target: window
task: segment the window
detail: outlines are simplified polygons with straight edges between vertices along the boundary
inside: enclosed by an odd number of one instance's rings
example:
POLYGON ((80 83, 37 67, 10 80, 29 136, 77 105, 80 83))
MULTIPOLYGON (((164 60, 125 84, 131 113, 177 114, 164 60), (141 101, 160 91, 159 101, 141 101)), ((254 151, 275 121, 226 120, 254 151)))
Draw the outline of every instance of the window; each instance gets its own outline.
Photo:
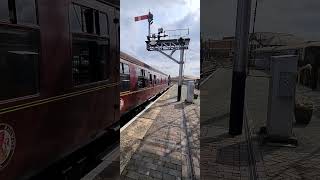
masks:
POLYGON ((16 8, 16 13, 17 23, 20 24, 37 24, 36 7, 35 0, 15 0, 16 8))
POLYGON ((128 91, 130 90, 130 74, 129 65, 122 63, 120 63, 120 72, 121 88, 121 92, 128 91))
POLYGON ((95 34, 101 35, 100 34, 100 26, 99 15, 99 11, 95 10, 94 13, 94 17, 95 19, 94 20, 95 24, 94 22, 95 26, 95 34))
POLYGON ((147 84, 146 85, 147 79, 145 77, 145 70, 143 69, 138 68, 136 69, 138 81, 137 82, 137 86, 139 89, 144 88, 145 88, 147 84))
POLYGON ((155 76, 154 74, 154 84, 157 84, 156 74, 155 76))
POLYGON ((108 79, 108 73, 107 69, 109 61, 108 62, 109 52, 109 41, 92 40, 84 38, 80 38, 74 34, 73 39, 73 52, 72 67, 73 81, 74 85, 78 85, 87 83, 91 83, 100 81, 108 79))
POLYGON ((153 84, 152 78, 152 74, 150 72, 149 76, 149 80, 151 85, 153 84))
POLYGON ((70 28, 72 32, 77 33, 85 32, 86 33, 98 35, 104 37, 108 37, 109 33, 109 24, 107 14, 94 9, 82 6, 75 4, 71 4, 70 9, 70 28))
POLYGON ((70 7, 70 23, 71 31, 74 32, 82 32, 82 21, 81 16, 82 18, 81 13, 81 7, 77 5, 73 4, 70 7))
POLYGON ((37 15, 36 0, 1 0, 0 3, 0 21, 11 22, 9 23, 18 24, 22 24, 27 25, 34 24, 38 24, 37 15))
POLYGON ((1 0, 0 3, 0 21, 8 21, 10 20, 9 15, 10 17, 9 11, 9 7, 8 0, 1 0))
POLYGON ((11 27, 0 27, 0 82, 1 86, 0 91, 0 101, 15 98, 31 95, 38 93, 39 89, 38 76, 39 78, 39 31, 35 30, 27 30, 15 29, 11 27))
POLYGON ((72 33, 72 51, 73 56, 72 63, 72 69, 73 81, 74 85, 78 85, 106 80, 109 76, 109 71, 110 41, 109 37, 95 36, 90 35, 95 34, 99 35, 101 33, 100 29, 100 15, 99 11, 86 7, 75 4, 70 4, 70 30, 72 33), (88 34, 81 33, 83 32, 88 34))
POLYGON ((93 9, 87 8, 82 8, 82 17, 84 17, 83 22, 83 28, 84 32, 89 33, 93 33, 94 31, 94 22, 93 9))
POLYGON ((109 28, 108 24, 109 24, 107 15, 103 13, 101 13, 99 14, 100 30, 100 35, 103 36, 107 36, 109 33, 109 28))

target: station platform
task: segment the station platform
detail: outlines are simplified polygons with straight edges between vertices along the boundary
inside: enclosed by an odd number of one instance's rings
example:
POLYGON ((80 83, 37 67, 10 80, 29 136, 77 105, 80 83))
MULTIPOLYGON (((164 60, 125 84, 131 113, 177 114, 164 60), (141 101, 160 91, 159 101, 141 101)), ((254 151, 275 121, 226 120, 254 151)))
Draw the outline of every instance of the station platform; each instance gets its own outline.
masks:
MULTIPOLYGON (((200 98, 195 99, 193 104, 183 102, 186 98, 186 86, 182 87, 182 101, 177 102, 177 85, 174 85, 163 94, 144 112, 131 121, 125 129, 121 129, 120 158, 120 165, 121 179, 135 180, 162 179, 167 180, 190 179, 200 179, 200 143, 199 139, 200 133, 200 98)), ((195 90, 197 95, 201 92, 195 90)))
POLYGON ((313 100, 314 106, 313 116, 309 124, 303 126, 293 122, 293 131, 298 141, 298 147, 292 147, 263 145, 259 136, 259 131, 261 127, 266 125, 268 105, 269 81, 269 76, 264 72, 256 70, 251 70, 246 82, 246 89, 244 121, 242 135, 233 137, 228 134, 229 124, 231 94, 232 76, 232 68, 218 68, 210 78, 200 86, 201 92, 201 150, 200 154, 201 158, 201 179, 205 180, 218 179, 258 179, 262 180, 271 179, 320 179, 320 117, 320 92, 311 90, 300 86, 297 87, 297 94, 309 97, 313 100))

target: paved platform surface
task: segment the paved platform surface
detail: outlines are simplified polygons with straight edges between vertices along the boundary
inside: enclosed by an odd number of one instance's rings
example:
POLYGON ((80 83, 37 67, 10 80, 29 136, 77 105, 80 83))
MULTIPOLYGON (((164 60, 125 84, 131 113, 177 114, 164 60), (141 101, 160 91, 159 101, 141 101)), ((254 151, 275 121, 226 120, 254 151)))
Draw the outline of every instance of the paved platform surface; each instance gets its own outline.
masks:
POLYGON ((244 127, 242 136, 232 137, 228 135, 229 113, 231 90, 231 84, 232 72, 231 68, 218 68, 214 75, 206 82, 201 87, 201 134, 200 138, 201 144, 201 150, 200 154, 201 158, 201 179, 303 179, 320 179, 320 91, 315 91, 299 86, 297 90, 297 94, 307 96, 313 99, 315 109, 310 123, 305 126, 298 125, 294 123, 294 127, 293 131, 298 139, 299 146, 295 148, 261 145, 260 142, 258 132, 260 128, 265 125, 267 118, 268 96, 268 75, 260 71, 250 71, 250 75, 247 79, 245 104, 246 106, 245 120, 249 126, 246 132, 244 127), (249 136, 245 133, 249 132, 249 136), (248 138, 251 143, 249 144, 248 138))
MULTIPOLYGON (((200 156, 200 144, 199 140, 200 126, 199 122, 200 112, 200 99, 195 100, 195 104, 188 104, 184 102, 176 102, 177 86, 174 85, 154 104, 143 114, 136 119, 131 125, 121 132, 120 159, 121 169, 121 179, 140 179, 144 180, 153 179, 174 180, 183 179, 200 179, 200 168, 199 164, 200 156)), ((186 95, 186 88, 182 87, 182 100, 184 100, 186 95)))
POLYGON ((248 158, 248 145, 246 139, 245 132, 240 136, 233 137, 228 134, 230 110, 231 91, 232 71, 231 69, 227 69, 219 68, 212 77, 201 86, 201 134, 200 138, 201 144, 200 152, 201 160, 201 179, 211 180, 212 179, 249 179, 250 173, 250 164, 248 158))
MULTIPOLYGON (((298 147, 295 148, 270 146, 259 146, 259 154, 255 155, 259 158, 263 160, 264 168, 267 175, 268 179, 320 179, 320 92, 309 89, 302 86, 297 87, 297 95, 310 97, 314 104, 314 109, 312 118, 309 124, 303 126, 295 123, 293 125, 293 131, 298 141, 298 147)), ((253 76, 247 78, 247 104, 250 118, 252 122, 250 127, 253 133, 253 139, 258 139, 257 132, 261 126, 264 126, 267 119, 268 95, 268 78, 262 77, 267 74, 257 71, 252 71, 253 76)))

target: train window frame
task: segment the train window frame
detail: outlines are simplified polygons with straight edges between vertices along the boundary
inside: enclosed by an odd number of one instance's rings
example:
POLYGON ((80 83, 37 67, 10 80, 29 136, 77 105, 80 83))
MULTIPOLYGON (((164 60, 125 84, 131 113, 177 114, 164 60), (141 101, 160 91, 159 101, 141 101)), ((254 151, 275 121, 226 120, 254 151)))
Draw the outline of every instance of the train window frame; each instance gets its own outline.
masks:
POLYGON ((123 92, 127 92, 131 90, 131 81, 130 72, 130 68, 129 64, 128 64, 124 62, 120 62, 120 84, 121 82, 120 86, 120 90, 121 94, 123 92), (127 67, 127 71, 125 71, 125 67, 127 67), (122 83, 125 82, 127 83, 122 83))
POLYGON ((153 78, 152 73, 149 73, 149 81, 151 82, 151 86, 153 83, 153 78))
POLYGON ((8 20, 0 19, 0 25, 5 25, 15 27, 26 28, 31 29, 40 29, 39 22, 38 2, 38 0, 32 0, 34 5, 33 9, 34 9, 35 22, 34 23, 30 23, 20 22, 17 20, 17 12, 16 1, 18 0, 7 0, 8 7, 7 8, 9 13, 8 16, 8 20))
POLYGON ((75 3, 71 3, 70 7, 69 8, 69 31, 73 33, 82 33, 83 31, 83 25, 82 14, 82 10, 81 5, 75 3), (80 25, 80 29, 78 26, 76 31, 75 29, 74 31, 75 27, 73 25, 74 22, 71 21, 73 21, 73 20, 71 16, 72 16, 74 15, 76 16, 76 20, 78 21, 75 22, 79 27, 80 25), (78 8, 78 11, 75 10, 78 8))
POLYGON ((94 18, 95 20, 94 11, 96 11, 92 8, 84 6, 82 6, 81 9, 82 24, 82 28, 84 33, 93 34, 95 34, 95 23, 94 18))
POLYGON ((109 27, 110 29, 110 23, 108 13, 82 4, 75 2, 71 2, 70 5, 71 6, 75 5, 80 7, 81 11, 81 15, 80 19, 81 23, 81 32, 73 32, 72 29, 70 21, 70 11, 69 14, 69 30, 71 33, 75 33, 93 36, 110 39, 110 32, 109 27), (83 9, 88 9, 93 11, 92 16, 93 27, 93 31, 91 32, 86 32, 85 27, 86 26, 85 19, 83 13, 83 9), (106 16, 107 34, 101 34, 102 31, 101 30, 100 15, 102 14, 106 16), (99 14, 98 15, 96 20, 96 18, 95 13, 99 14), (96 29, 99 27, 99 30, 96 29))
MULTIPOLYGON (((70 2, 68 6, 79 6, 81 13, 80 11, 81 18, 80 16, 81 27, 81 31, 73 31, 72 24, 70 18, 71 14, 69 11, 69 31, 71 35, 71 40, 70 40, 72 45, 70 46, 72 54, 72 60, 73 58, 73 51, 74 47, 73 46, 75 39, 74 37, 82 37, 88 41, 86 42, 90 42, 93 41, 98 43, 105 42, 106 44, 105 48, 107 48, 105 55, 105 59, 104 74, 105 78, 101 80, 85 82, 81 83, 75 83, 75 76, 73 72, 72 73, 72 86, 76 88, 81 87, 85 87, 93 85, 103 84, 108 82, 110 81, 111 71, 110 65, 111 49, 111 42, 110 37, 109 35, 105 36, 100 36, 102 35, 98 34, 96 29, 97 27, 96 23, 100 23, 100 22, 100 20, 96 20, 95 12, 99 15, 101 11, 98 10, 94 8, 86 6, 82 4, 74 2, 70 2), (89 9, 92 11, 93 27, 93 31, 94 32, 90 33, 84 31, 84 26, 85 26, 83 14, 83 9, 89 9)), ((73 63, 72 65, 72 72, 73 70, 73 63)))
POLYGON ((18 24, 25 25, 29 26, 27 25, 37 25, 39 24, 38 11, 38 0, 11 0, 9 1, 14 1, 15 3, 15 22, 18 24), (21 2, 23 5, 24 8, 26 3, 25 2, 26 1, 32 1, 34 6, 34 8, 33 6, 34 12, 34 22, 19 22, 18 16, 18 12, 17 1, 25 1, 23 2, 21 2))
MULTIPOLYGON (((108 48, 107 52, 105 55, 105 65, 103 66, 104 70, 103 74, 104 74, 105 77, 100 80, 90 80, 89 82, 75 83, 75 77, 73 71, 72 74, 72 83, 73 87, 84 87, 93 85, 97 84, 106 83, 110 81, 110 74, 111 76, 110 69, 110 54, 111 48, 110 39, 105 38, 101 38, 93 35, 91 36, 86 34, 78 33, 71 33, 73 34, 71 39, 72 43, 71 47, 72 57, 71 61, 72 63, 72 72, 74 67, 73 65, 74 51, 74 45, 75 41, 79 40, 80 38, 80 42, 82 40, 83 42, 92 43, 92 42, 97 44, 97 46, 103 44, 103 42, 107 42, 105 48, 108 48), (76 37, 76 39, 74 35, 78 36, 76 37)), ((89 76, 91 76, 90 73, 89 71, 89 76)), ((89 62, 90 64, 90 59, 89 62)))
POLYGON ((147 88, 148 84, 147 86, 147 77, 146 79, 145 74, 146 70, 145 69, 140 67, 139 65, 137 68, 136 66, 136 71, 137 85, 137 89, 142 89, 147 88), (142 84, 141 86, 139 85, 142 84))
POLYGON ((100 32, 100 36, 107 37, 109 37, 110 33, 110 26, 108 13, 100 11, 99 12, 99 22, 100 32), (101 24, 102 18, 100 17, 105 16, 106 20, 106 34, 103 34, 101 28, 102 30, 102 26, 101 24))
MULTIPOLYGON (((20 55, 27 56, 34 55, 37 57, 31 58, 34 60, 32 65, 30 66, 33 66, 33 70, 31 69, 33 71, 28 72, 31 77, 33 77, 29 80, 33 81, 34 85, 31 89, 28 90, 31 92, 25 93, 15 94, 14 96, 3 98, 5 99, 0 99, 0 104, 3 104, 13 102, 30 99, 39 97, 41 92, 41 81, 40 83, 41 75, 41 60, 42 62, 41 55, 41 37, 39 28, 33 27, 19 26, 17 25, 7 24, 7 26, 3 26, 3 28, 12 29, 10 30, 26 33, 30 35, 29 40, 31 40, 29 43, 27 40, 27 45, 28 45, 27 49, 19 49, 21 48, 11 50, 6 52, 13 54, 11 55, 20 55), (36 37, 37 41, 33 41, 36 37)), ((24 88, 26 87, 18 86, 18 88, 24 88)), ((23 76, 25 80, 25 78, 27 77, 23 76)), ((2 26, 0 23, 0 27, 2 26)), ((9 60, 10 62, 13 60, 9 60)))
POLYGON ((3 1, 0 1, 0 3, 2 2, 3 4, 0 4, 1 5, 0 7, 0 13, 1 13, 2 12, 3 14, 2 15, 0 14, 0 21, 0 22, 4 22, 9 23, 11 18, 10 17, 10 12, 9 1, 7 0, 3 1), (5 18, 6 15, 6 20, 5 18))

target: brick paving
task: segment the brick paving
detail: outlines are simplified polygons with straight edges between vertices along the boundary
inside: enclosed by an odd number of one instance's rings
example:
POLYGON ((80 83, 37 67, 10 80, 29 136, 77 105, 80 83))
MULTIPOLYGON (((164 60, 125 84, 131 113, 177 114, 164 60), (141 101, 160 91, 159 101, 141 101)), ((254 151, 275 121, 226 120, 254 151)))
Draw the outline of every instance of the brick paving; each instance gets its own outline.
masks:
MULTIPOLYGON (((187 104, 183 102, 176 102, 176 98, 177 86, 174 86, 164 95, 133 123, 121 133, 120 162, 121 160, 121 179, 141 179, 145 180, 152 179, 176 180, 181 179, 191 179, 190 175, 194 175, 194 179, 200 179, 200 171, 199 162, 200 156, 199 129, 200 131, 199 119, 200 109, 198 100, 193 104, 187 104), (192 169, 187 167, 189 154, 192 158, 192 169), (192 144, 188 149, 188 142, 192 144), (186 128, 183 123, 185 121, 186 128)), ((186 94, 186 89, 183 87, 182 94, 186 94)))
POLYGON ((240 136, 232 137, 228 135, 229 110, 231 95, 231 90, 232 70, 219 68, 216 72, 214 76, 201 86, 201 134, 200 138, 201 146, 200 151, 201 161, 200 165, 201 169, 201 179, 248 179, 250 175, 250 165, 248 159, 248 145, 244 133, 240 136))
MULTIPOLYGON (((247 79, 245 104, 246 106, 246 118, 250 128, 254 162, 253 166, 255 170, 255 179, 320 179, 320 92, 299 86, 297 90, 297 94, 309 97, 314 101, 314 112, 310 123, 305 126, 294 124, 293 132, 298 140, 299 146, 294 148, 264 145, 260 144, 258 132, 261 126, 265 126, 267 119, 268 95, 268 74, 260 71, 250 71, 250 75, 247 79)), ((247 141, 244 135, 233 138, 228 135, 229 108, 230 104, 231 84, 231 70, 219 68, 212 77, 201 88, 201 134, 200 138, 201 144, 201 161, 200 165, 201 169, 201 179, 250 179, 250 165, 248 159, 248 150, 247 141)))
MULTIPOLYGON (((299 86, 297 89, 297 94, 307 96, 312 98, 315 107, 311 121, 307 126, 303 126, 294 124, 293 132, 298 140, 299 145, 295 148, 264 146, 258 146, 263 160, 265 171, 269 179, 320 179, 320 107, 319 109, 320 101, 320 91, 311 91, 310 89, 299 86)), ((253 71, 253 75, 259 75, 260 77, 248 77, 247 82, 247 104, 250 117, 252 121, 251 126, 253 132, 253 136, 258 137, 257 132, 261 126, 264 126, 267 119, 268 93, 268 79, 260 76, 261 75, 267 75, 257 71, 253 71)))

